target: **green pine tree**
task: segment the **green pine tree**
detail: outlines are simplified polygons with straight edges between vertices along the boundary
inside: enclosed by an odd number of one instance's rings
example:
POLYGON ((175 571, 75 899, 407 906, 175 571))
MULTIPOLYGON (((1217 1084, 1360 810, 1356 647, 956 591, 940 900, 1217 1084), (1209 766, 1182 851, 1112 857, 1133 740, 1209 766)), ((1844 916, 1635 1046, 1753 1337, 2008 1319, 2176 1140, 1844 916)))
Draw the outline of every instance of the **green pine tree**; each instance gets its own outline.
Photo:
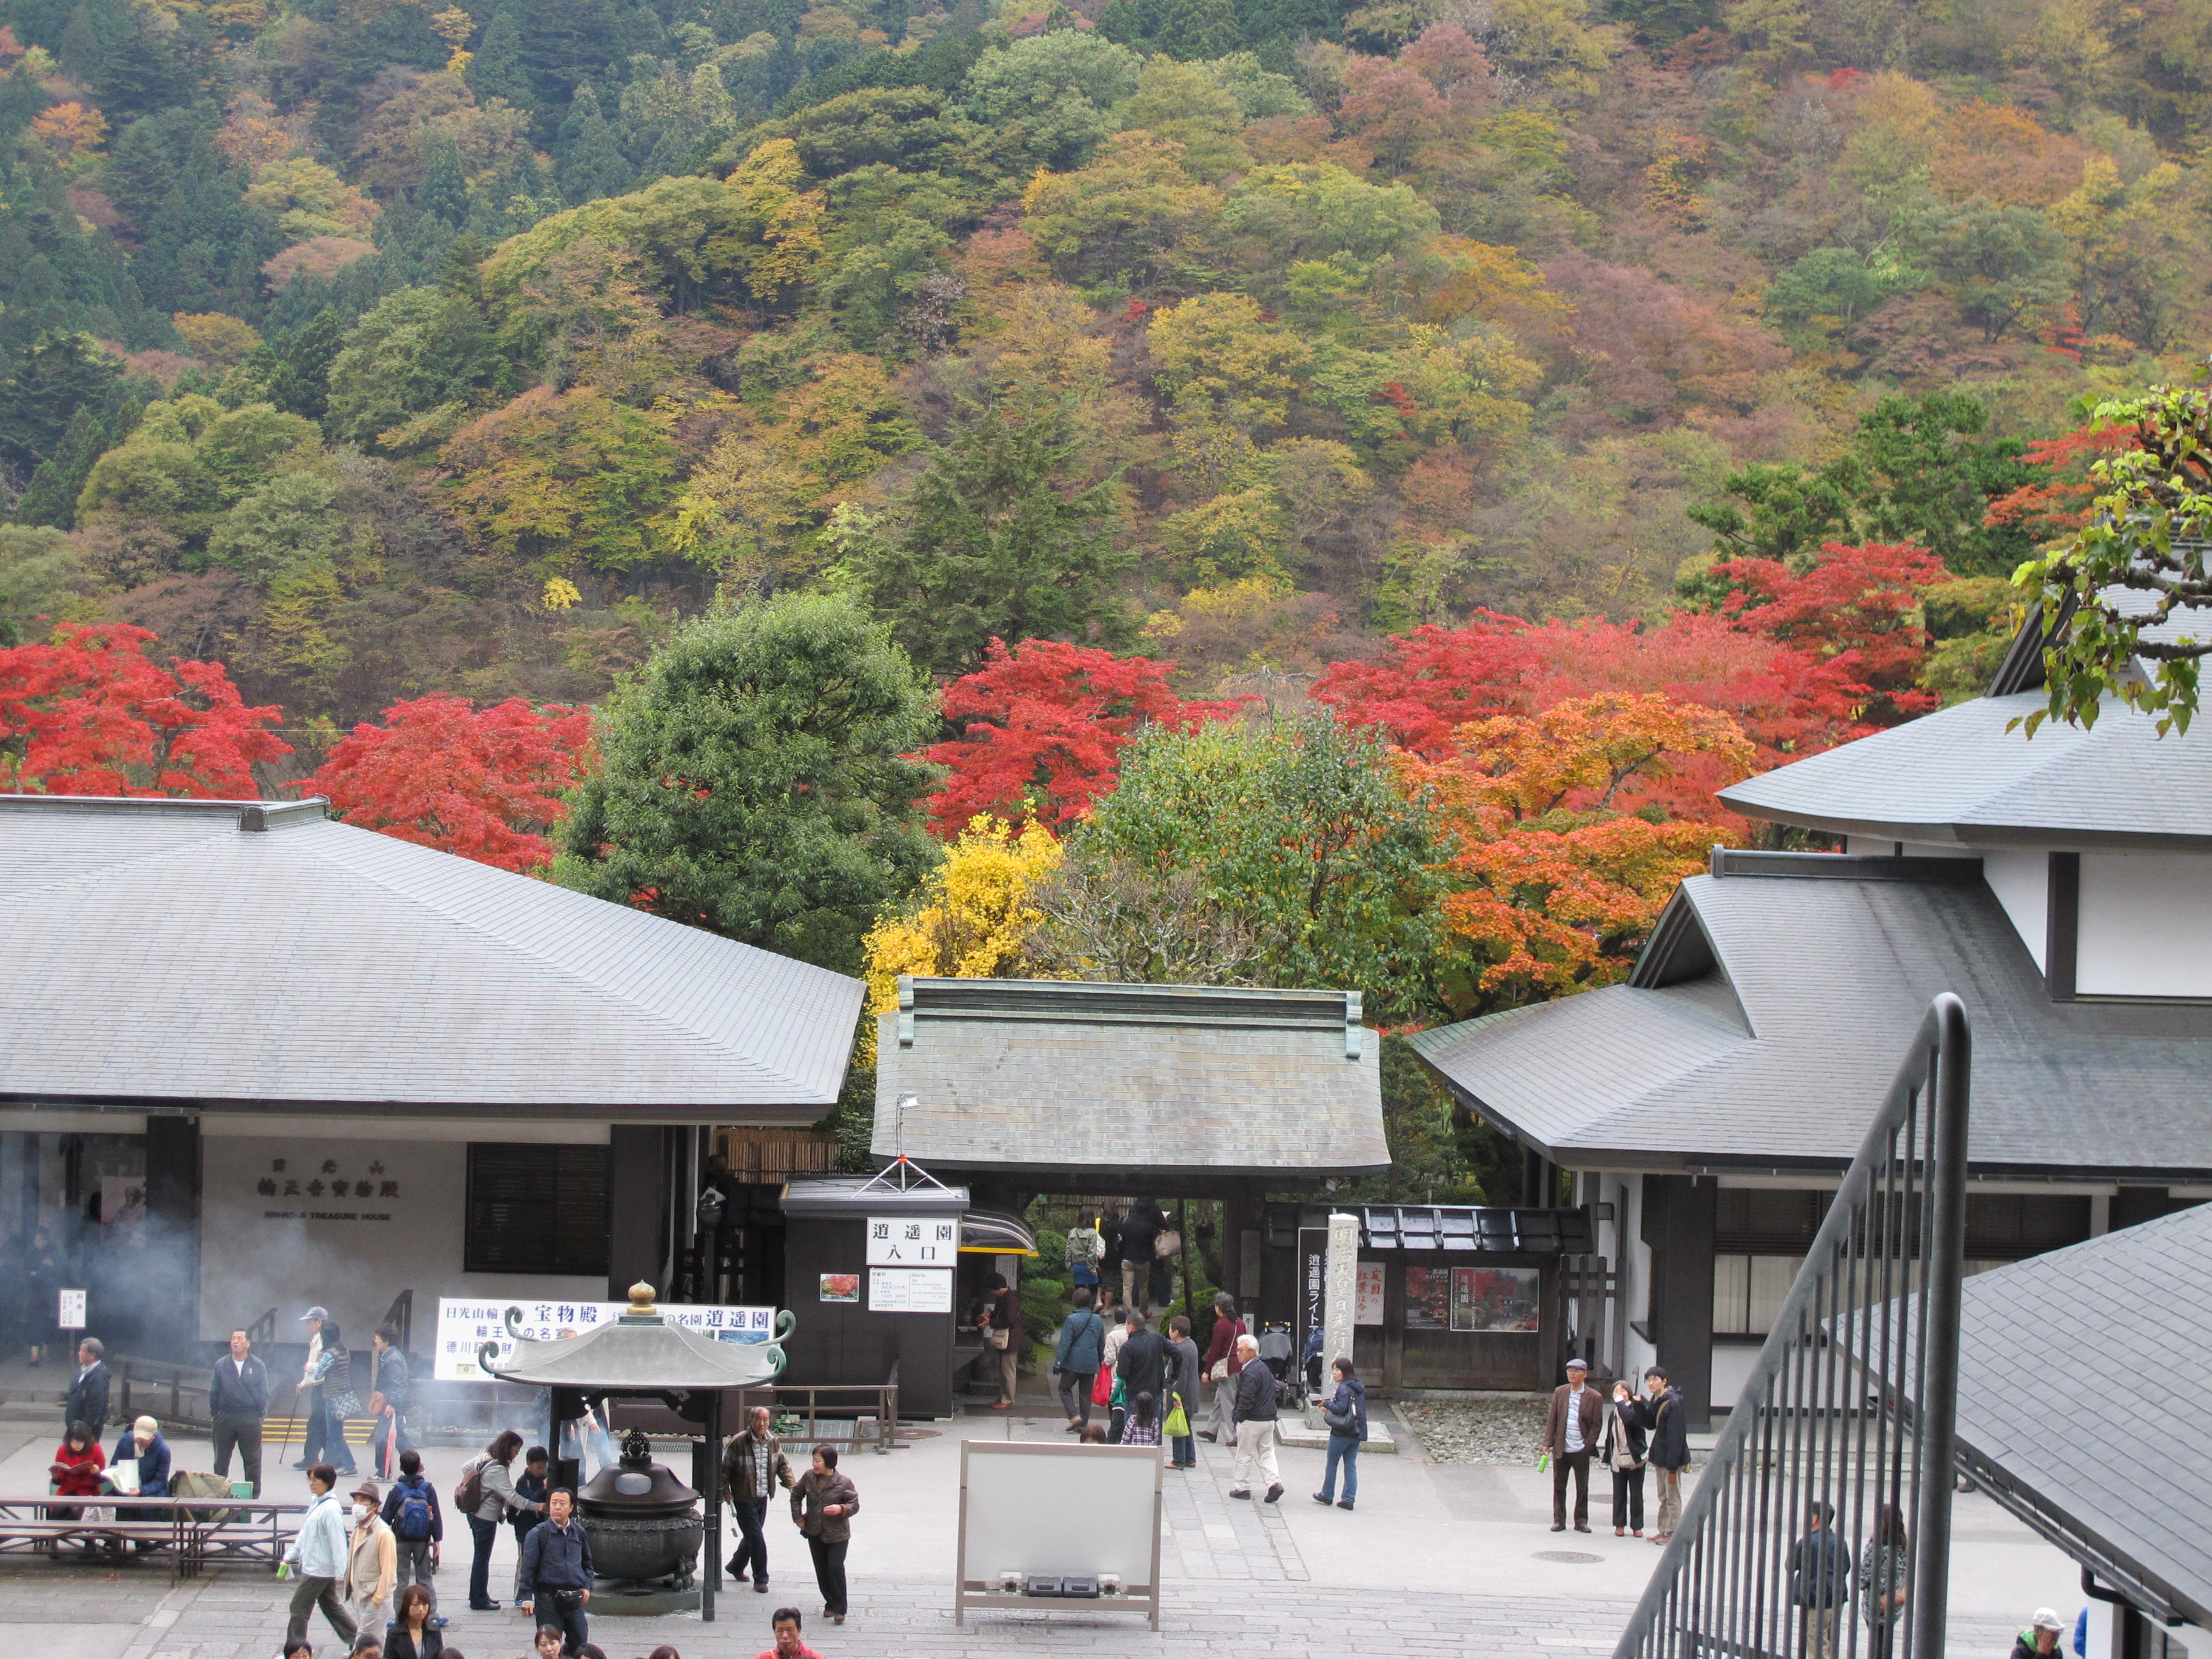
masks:
POLYGON ((586 83, 577 88, 569 113, 561 126, 559 142, 559 177, 563 197, 571 205, 623 193, 632 183, 635 173, 619 147, 612 125, 605 119, 592 87, 586 83))
POLYGON ((862 537, 852 543, 850 562, 899 642, 924 666, 948 678, 975 668, 992 638, 1097 638, 1109 645, 1125 642, 1133 623, 1113 584, 1135 557, 1134 549, 1121 544, 1118 475, 1087 483, 1083 441, 1074 428, 1070 404, 1064 399, 1024 408, 1003 400, 969 408, 962 428, 930 460, 908 495, 904 531, 892 538, 862 537))
POLYGON ((105 431, 86 406, 81 405, 75 410, 55 452, 39 465, 16 507, 15 522, 28 526, 48 526, 65 531, 74 528, 76 499, 93 465, 105 448, 105 431))
POLYGON ((1185 62, 1210 61, 1237 51, 1242 42, 1232 0, 1170 0, 1157 40, 1158 50, 1185 62))
POLYGON ((281 410, 319 422, 328 411, 330 368, 343 343, 345 328, 335 308, 326 306, 311 322, 288 338, 282 349, 280 367, 270 386, 270 401, 281 410))
POLYGON ((467 222, 470 208, 466 177, 457 147, 450 142, 442 148, 417 190, 415 202, 418 209, 457 229, 467 222))
POLYGON ((465 78, 481 102, 497 97, 526 112, 534 112, 537 101, 523 55, 523 29, 514 7, 502 4, 495 15, 467 68, 465 78))

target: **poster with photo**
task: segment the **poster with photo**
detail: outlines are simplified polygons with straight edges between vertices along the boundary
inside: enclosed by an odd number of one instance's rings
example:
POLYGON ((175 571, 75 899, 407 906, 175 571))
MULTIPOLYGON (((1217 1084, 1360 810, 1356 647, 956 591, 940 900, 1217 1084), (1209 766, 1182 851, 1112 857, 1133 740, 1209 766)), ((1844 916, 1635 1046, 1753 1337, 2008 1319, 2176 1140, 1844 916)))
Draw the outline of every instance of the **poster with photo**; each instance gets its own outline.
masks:
POLYGON ((1450 1297, 1450 1270, 1445 1267, 1408 1267, 1405 1269, 1406 1300, 1404 1327, 1409 1330, 1444 1330, 1449 1328, 1450 1297))
POLYGON ((819 1276, 819 1301, 827 1304, 857 1304, 860 1302, 860 1275, 856 1273, 823 1273, 819 1276))
POLYGON ((1384 1323, 1385 1301, 1384 1264, 1378 1262, 1360 1262, 1356 1265, 1354 1323, 1356 1327, 1379 1327, 1384 1323))
POLYGON ((1539 1328, 1540 1271, 1535 1268, 1499 1267, 1456 1267, 1451 1269, 1450 1327, 1455 1332, 1536 1332, 1539 1328))

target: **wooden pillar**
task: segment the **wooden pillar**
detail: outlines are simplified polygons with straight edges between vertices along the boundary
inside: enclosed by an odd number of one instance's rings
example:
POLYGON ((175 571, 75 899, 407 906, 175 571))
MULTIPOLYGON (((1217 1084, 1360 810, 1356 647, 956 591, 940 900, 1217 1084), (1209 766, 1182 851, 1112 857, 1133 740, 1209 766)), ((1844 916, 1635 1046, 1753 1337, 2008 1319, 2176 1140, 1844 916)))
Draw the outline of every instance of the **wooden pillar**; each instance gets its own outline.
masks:
POLYGON ((1651 1249, 1649 1326, 1659 1363, 1682 1395, 1691 1429, 1709 1429, 1711 1412, 1714 1266, 1717 1183, 1713 1177, 1646 1175, 1641 1236, 1651 1249))
POLYGON ((140 1339, 149 1357, 181 1361, 190 1358, 197 1338, 201 1175, 201 1126, 198 1116, 150 1115, 146 1121, 146 1218, 144 1265, 135 1292, 143 1297, 140 1339))
POLYGON ((642 1281, 653 1284, 658 1293, 665 1297, 672 1287, 661 1282, 668 1188, 664 1161, 665 1133, 661 1126, 617 1124, 611 1128, 607 1188, 609 1209, 608 1300, 627 1304, 629 1285, 642 1281))

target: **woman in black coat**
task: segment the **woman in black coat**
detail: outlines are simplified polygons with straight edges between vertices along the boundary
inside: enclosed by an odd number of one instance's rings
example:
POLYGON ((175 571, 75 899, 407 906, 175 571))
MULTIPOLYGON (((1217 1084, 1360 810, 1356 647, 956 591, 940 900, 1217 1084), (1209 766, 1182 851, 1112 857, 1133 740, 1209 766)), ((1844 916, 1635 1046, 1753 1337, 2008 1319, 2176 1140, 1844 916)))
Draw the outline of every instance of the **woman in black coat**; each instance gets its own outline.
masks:
POLYGON ((431 1626, 432 1603, 429 1590, 420 1583, 410 1583, 400 1593, 396 1602, 393 1620, 383 1638, 384 1659, 439 1659, 445 1650, 441 1630, 431 1626))
POLYGON ((1613 1522, 1616 1537, 1630 1528, 1638 1538, 1644 1535, 1644 1498, 1646 1438, 1640 1410, 1626 1381, 1615 1381, 1597 1446, 1601 1464, 1613 1474, 1613 1522))

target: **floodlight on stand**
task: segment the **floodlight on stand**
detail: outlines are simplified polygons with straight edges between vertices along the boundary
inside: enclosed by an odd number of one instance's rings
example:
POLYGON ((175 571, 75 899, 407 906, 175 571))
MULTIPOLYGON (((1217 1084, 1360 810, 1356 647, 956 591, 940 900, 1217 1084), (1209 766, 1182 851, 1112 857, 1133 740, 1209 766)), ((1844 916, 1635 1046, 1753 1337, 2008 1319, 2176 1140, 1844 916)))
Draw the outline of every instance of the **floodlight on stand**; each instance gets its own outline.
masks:
POLYGON ((903 1193, 927 1186, 949 1194, 951 1190, 906 1156, 903 1146, 903 1123, 906 1112, 920 1104, 918 1095, 908 1091, 898 1096, 895 1106, 895 1160, 857 1189, 856 1196, 880 1186, 885 1190, 903 1193))

